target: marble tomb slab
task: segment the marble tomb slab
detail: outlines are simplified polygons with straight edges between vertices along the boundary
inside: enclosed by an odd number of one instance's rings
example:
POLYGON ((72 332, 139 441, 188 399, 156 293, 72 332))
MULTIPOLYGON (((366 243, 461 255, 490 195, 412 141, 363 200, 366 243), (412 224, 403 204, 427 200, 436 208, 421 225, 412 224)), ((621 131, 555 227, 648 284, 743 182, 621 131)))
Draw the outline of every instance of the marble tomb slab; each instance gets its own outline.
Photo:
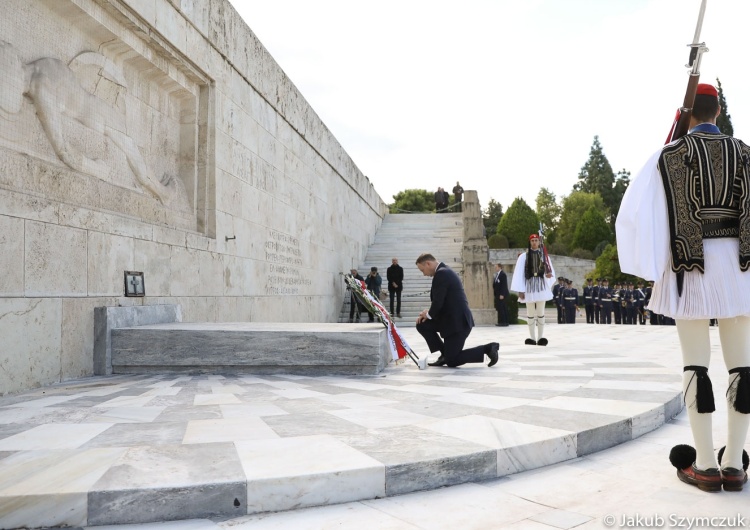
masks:
POLYGON ((264 374, 287 373, 306 375, 343 374, 358 375, 380 373, 391 359, 385 328, 318 323, 295 324, 281 323, 176 323, 111 329, 111 352, 113 373, 251 373, 264 374))

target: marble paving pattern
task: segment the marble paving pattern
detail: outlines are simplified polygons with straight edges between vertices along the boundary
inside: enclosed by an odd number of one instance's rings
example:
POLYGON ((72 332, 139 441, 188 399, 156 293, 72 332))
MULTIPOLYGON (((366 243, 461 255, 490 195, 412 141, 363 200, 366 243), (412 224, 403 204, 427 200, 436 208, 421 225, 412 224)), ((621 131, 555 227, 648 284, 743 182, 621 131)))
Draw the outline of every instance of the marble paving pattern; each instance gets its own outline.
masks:
MULTIPOLYGON (((138 375, 88 378, 0 399, 0 528, 20 526, 138 524, 179 519, 205 520, 387 497, 398 507, 398 495, 462 483, 488 480, 566 461, 645 435, 667 422, 681 409, 680 372, 660 366, 634 348, 631 356, 619 341, 634 331, 623 327, 550 326, 550 344, 547 348, 525 346, 526 327, 482 327, 474 330, 466 347, 500 341, 500 363, 491 369, 482 364, 419 371, 413 364, 391 365, 379 374, 366 376, 260 375, 138 375), (610 337, 612 341, 586 341, 587 334, 610 337)), ((674 348, 674 329, 647 328, 651 348, 674 348)), ((428 353, 415 329, 405 328, 402 334, 420 355, 428 353)), ((540 509, 537 525, 553 517, 570 523, 584 520, 573 514, 551 515, 540 509)), ((404 526, 380 514, 384 527, 423 528, 409 517, 404 526)))

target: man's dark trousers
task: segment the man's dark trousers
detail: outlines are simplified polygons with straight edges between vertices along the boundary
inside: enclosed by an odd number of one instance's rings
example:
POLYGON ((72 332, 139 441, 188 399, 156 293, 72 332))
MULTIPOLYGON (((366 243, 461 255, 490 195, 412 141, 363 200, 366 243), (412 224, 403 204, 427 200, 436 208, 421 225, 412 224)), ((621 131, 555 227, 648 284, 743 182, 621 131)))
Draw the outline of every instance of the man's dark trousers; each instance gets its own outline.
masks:
POLYGON ((390 310, 391 315, 395 314, 394 313, 394 295, 396 299, 396 315, 400 315, 401 311, 401 294, 402 290, 400 289, 394 290, 389 288, 390 310))
POLYGON ((500 325, 508 325, 508 319, 509 321, 507 306, 505 300, 499 300, 499 299, 495 301, 496 310, 498 315, 498 319, 497 323, 500 325))
POLYGON ((471 328, 467 328, 463 331, 447 336, 441 339, 434 321, 428 319, 416 326, 417 331, 423 336, 431 352, 440 351, 448 367, 454 367, 462 365, 466 363, 480 363, 485 361, 485 345, 463 350, 463 346, 471 331, 471 328))

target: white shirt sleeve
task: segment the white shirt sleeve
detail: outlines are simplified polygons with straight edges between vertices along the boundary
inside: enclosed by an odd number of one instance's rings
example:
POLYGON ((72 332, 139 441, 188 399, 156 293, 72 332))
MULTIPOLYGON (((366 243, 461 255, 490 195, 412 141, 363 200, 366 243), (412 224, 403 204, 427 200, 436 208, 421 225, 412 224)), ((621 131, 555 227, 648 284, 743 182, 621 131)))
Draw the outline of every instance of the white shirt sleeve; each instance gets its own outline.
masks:
POLYGON ((526 290, 525 273, 524 273, 526 258, 526 252, 523 252, 518 258, 514 269, 512 277, 510 290, 517 292, 525 292, 526 290))
POLYGON ((656 281, 661 279, 670 259, 669 238, 669 225, 665 193, 660 173, 658 169, 658 160, 661 153, 661 148, 648 161, 635 178, 631 182, 622 200, 616 222, 616 231, 617 247, 620 266, 622 272, 635 275, 648 280, 656 281))

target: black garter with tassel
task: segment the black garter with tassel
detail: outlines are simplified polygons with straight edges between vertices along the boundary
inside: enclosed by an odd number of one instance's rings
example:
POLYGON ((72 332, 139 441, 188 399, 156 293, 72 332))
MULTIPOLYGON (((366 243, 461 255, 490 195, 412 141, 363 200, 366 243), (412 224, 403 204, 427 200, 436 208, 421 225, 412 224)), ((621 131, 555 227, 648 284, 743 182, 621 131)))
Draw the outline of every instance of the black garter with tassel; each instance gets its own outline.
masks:
POLYGON ((750 413, 750 367, 739 367, 729 370, 729 374, 738 374, 730 385, 727 391, 727 397, 730 402, 733 402, 734 409, 738 412, 745 414, 750 413))
MULTIPOLYGON (((708 371, 707 367, 690 365, 684 367, 684 371, 693 371, 694 374, 687 386, 686 391, 693 379, 696 379, 696 400, 697 412, 702 413, 711 413, 715 411, 714 395, 711 381, 708 375, 708 371)), ((683 400, 685 403, 685 396, 683 400)))

